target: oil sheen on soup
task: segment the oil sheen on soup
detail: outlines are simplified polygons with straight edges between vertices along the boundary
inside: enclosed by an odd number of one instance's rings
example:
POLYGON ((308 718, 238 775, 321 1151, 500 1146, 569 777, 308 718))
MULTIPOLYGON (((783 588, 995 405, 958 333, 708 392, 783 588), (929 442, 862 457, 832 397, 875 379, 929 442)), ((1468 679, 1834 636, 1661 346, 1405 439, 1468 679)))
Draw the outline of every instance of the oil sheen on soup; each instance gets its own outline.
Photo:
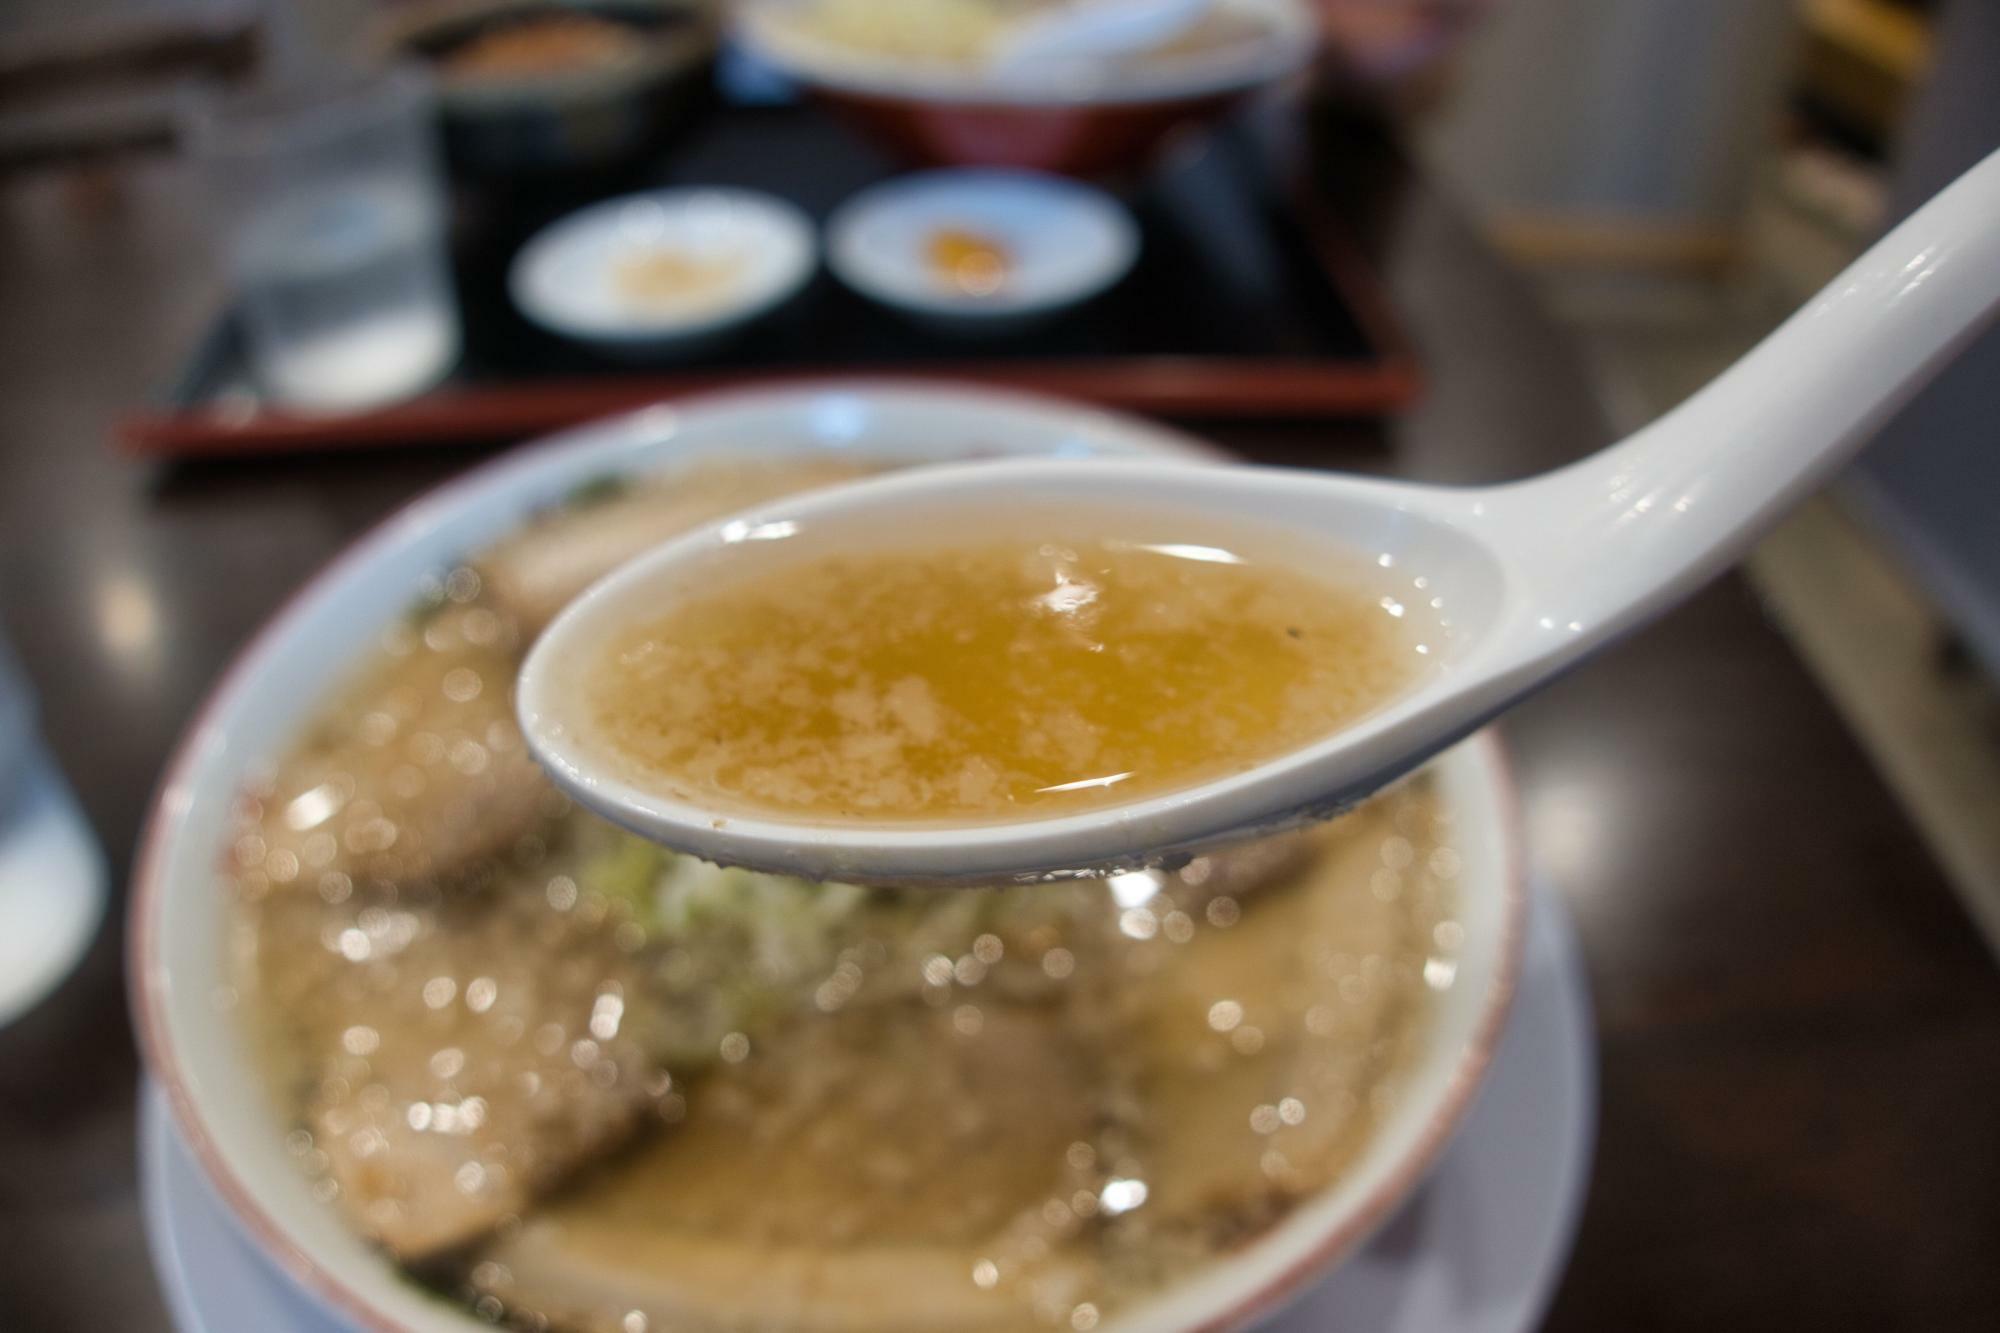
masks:
POLYGON ((1458 864, 1449 811, 1422 776, 1323 828, 1105 881, 939 892, 854 888, 718 868, 644 843, 570 805, 525 756, 508 694, 526 644, 566 597, 670 528, 847 473, 803 465, 703 469, 592 492, 427 583, 420 607, 369 644, 275 771, 248 785, 227 857, 233 1010, 270 1077, 273 1127, 314 1194, 409 1275, 499 1325, 580 1333, 793 1329, 813 1333, 1095 1328, 1250 1242, 1347 1171, 1397 1097, 1404 1069, 1427 1046, 1435 988, 1449 984, 1461 938, 1452 910, 1458 864))

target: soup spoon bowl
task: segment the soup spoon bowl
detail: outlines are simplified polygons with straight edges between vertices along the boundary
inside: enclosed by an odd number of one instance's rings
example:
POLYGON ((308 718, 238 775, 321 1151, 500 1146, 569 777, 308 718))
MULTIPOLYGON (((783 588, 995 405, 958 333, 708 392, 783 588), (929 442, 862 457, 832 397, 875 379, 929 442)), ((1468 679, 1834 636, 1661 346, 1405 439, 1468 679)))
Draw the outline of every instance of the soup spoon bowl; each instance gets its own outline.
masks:
POLYGON ((614 572, 565 609, 528 654, 516 700, 526 740, 556 781, 591 809, 644 836, 712 860, 828 880, 946 885, 1060 878, 1169 864, 1214 846, 1333 815, 1391 782, 1716 576, 1794 503, 1817 487, 2000 308, 2000 154, 1995 154, 1894 230, 1769 338, 1680 407, 1623 441, 1564 469, 1495 487, 1446 488, 1303 471, 1157 461, 1008 461, 930 468, 781 501, 674 540, 614 572), (1354 722, 1241 771, 1073 814, 987 821, 831 821, 720 809, 710 800, 631 780, 587 734, 579 670, 602 656, 616 631, 656 617, 664 604, 824 555, 936 549, 942 535, 1086 528, 1097 514, 1156 529, 1171 541, 1251 542, 1309 574, 1330 565, 1373 564, 1397 598, 1435 613, 1424 669, 1404 690, 1354 722))

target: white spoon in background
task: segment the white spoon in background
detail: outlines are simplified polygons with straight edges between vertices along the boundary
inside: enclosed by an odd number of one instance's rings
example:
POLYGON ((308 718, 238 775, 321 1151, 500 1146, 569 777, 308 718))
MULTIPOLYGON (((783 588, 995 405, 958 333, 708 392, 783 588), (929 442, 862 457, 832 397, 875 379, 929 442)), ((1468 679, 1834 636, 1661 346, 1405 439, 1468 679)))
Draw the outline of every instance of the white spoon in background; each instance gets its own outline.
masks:
POLYGON ((1118 58, 1160 46, 1194 25, 1211 6, 1213 0, 1090 0, 1049 9, 1017 25, 1005 35, 987 64, 991 72, 1003 76, 1039 71, 1057 65, 1118 58))
POLYGON ((593 810, 647 837, 710 859, 823 879, 953 884, 1130 868, 1330 814, 1392 781, 1624 633, 1673 605, 1725 568, 1784 511, 1827 478, 2000 307, 2000 154, 1993 155, 1891 233, 1771 336, 1679 408, 1615 446, 1544 476, 1492 487, 1456 489, 1288 470, 1163 462, 1026 460, 927 468, 779 502, 668 543, 612 573, 563 611, 531 651, 519 681, 518 708, 528 742, 557 782, 593 810), (1161 516, 1381 558, 1426 581, 1452 618, 1453 633, 1428 677, 1360 722, 1247 771, 1123 805, 1013 823, 827 824, 731 816, 630 786, 577 740, 578 691, 564 688, 560 666, 591 659, 613 629, 659 615, 674 589, 727 579, 766 560, 797 561, 817 551, 881 548, 920 530, 1030 533, 1036 508, 1161 516))

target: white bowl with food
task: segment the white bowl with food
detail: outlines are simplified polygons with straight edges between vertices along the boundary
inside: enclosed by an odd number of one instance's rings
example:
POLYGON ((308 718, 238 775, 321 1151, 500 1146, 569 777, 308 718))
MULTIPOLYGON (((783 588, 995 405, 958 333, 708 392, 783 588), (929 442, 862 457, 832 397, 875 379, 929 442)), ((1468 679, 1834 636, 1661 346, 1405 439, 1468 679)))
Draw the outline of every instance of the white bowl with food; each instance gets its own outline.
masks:
POLYGON ((509 294, 528 319, 556 334, 618 352, 694 351, 786 303, 810 280, 818 265, 817 231, 810 219, 791 203, 760 192, 720 187, 688 187, 649 191, 603 201, 557 220, 528 240, 509 267, 509 294))
POLYGON ((1140 249, 1138 229, 1127 211, 1105 192, 1071 181, 1038 173, 989 170, 941 170, 899 178, 864 190, 842 205, 827 222, 827 261, 835 276, 861 294, 924 321, 957 329, 1010 329, 1079 304, 1114 286, 1131 270, 1140 249))
POLYGON ((1008 60, 1009 43, 1063 0, 747 0, 733 11, 735 38, 750 52, 804 86, 875 138, 905 156, 930 164, 1026 168, 1090 177, 1141 168, 1172 133, 1211 122, 1251 95, 1281 84, 1311 61, 1318 48, 1318 21, 1306 0, 1216 0, 1198 10, 1192 25, 1145 49, 1073 59, 1008 60))
POLYGON ((301 593, 245 651, 197 718, 165 775, 134 874, 129 959, 137 1027, 179 1128, 247 1236, 316 1298, 367 1328, 464 1333, 507 1317, 577 1331, 756 1326, 805 1330, 1210 1329, 1251 1323, 1342 1258, 1415 1187, 1467 1108, 1497 1040, 1518 964, 1524 902, 1519 828, 1504 767, 1490 741, 1469 742, 1387 796, 1315 833, 1106 880, 966 891, 860 890, 715 869, 642 843, 569 807, 527 758, 509 706, 513 668, 539 625, 600 572, 676 529, 776 493, 885 467, 991 455, 1190 454, 1201 446, 1162 428, 1079 406, 991 392, 857 383, 734 394, 631 414, 512 454, 437 490, 356 543, 301 593))
POLYGON ((1024 31, 1063 9, 1068 0, 750 0, 737 13, 737 34, 766 59, 812 82, 864 93, 892 93, 949 103, 1124 104, 1240 92, 1300 67, 1310 57, 1317 24, 1300 0, 1217 0, 1187 8, 1187 20, 1130 49, 1100 51, 1089 45, 1072 55, 1050 50, 1034 59, 1013 58, 1024 31))

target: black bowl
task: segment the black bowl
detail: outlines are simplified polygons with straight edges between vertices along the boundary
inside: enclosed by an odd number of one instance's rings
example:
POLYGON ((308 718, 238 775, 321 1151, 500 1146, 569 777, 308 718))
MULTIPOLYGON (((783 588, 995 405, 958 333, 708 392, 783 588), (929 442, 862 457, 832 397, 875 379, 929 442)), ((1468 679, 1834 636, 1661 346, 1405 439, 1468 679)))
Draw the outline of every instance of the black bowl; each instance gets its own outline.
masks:
POLYGON ((419 60, 436 72, 446 151, 454 176, 472 179, 569 175, 611 170, 641 159, 707 104, 718 34, 714 6, 701 0, 420 0, 395 9, 374 32, 371 45, 378 60, 419 60), (455 77, 446 64, 453 53, 494 30, 547 16, 582 15, 616 23, 639 39, 630 55, 595 67, 455 77))

